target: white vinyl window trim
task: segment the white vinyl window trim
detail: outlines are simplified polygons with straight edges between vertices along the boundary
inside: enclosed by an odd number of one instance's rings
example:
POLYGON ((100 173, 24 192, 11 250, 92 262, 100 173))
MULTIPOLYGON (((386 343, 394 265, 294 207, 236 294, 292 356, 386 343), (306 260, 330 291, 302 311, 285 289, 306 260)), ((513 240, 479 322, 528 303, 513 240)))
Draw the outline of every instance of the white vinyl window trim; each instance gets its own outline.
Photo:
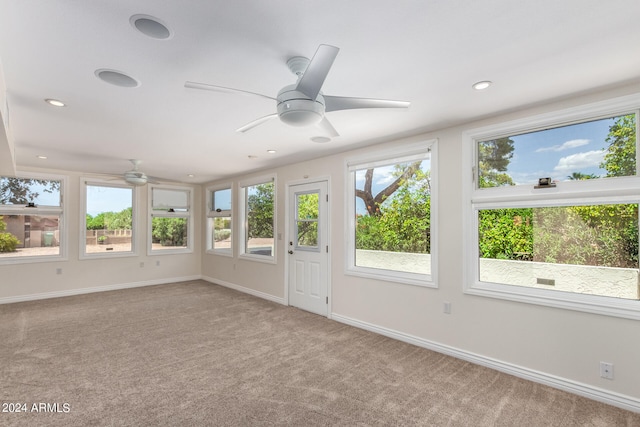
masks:
POLYGON ((161 255, 193 253, 194 230, 193 211, 193 191, 191 187, 160 185, 156 185, 148 184, 148 210, 149 214, 148 221, 147 255, 161 255), (152 234, 153 227, 152 226, 153 218, 185 218, 187 221, 187 244, 186 248, 178 247, 174 248, 154 250, 152 244, 153 237, 152 234), (156 199, 154 202, 154 191, 157 191, 156 195, 156 199))
POLYGON ((233 211, 235 193, 232 184, 229 183, 225 184, 215 185, 206 188, 206 216, 207 220, 206 229, 206 253, 229 257, 233 257, 234 244, 236 232, 235 231, 235 222, 233 216, 234 212, 233 211), (231 235, 231 248, 216 248, 213 239, 213 218, 229 218, 231 221, 232 234, 231 235), (214 193, 223 190, 230 190, 231 194, 231 209, 218 212, 214 209, 214 193))
POLYGON ((109 181, 90 178, 81 178, 81 185, 80 210, 79 260, 102 258, 113 258, 138 256, 137 244, 136 244, 139 226, 138 213, 138 187, 125 184, 120 184, 109 181), (86 253, 86 236, 87 192, 87 186, 95 186, 121 188, 125 189, 130 188, 132 191, 132 222, 131 245, 131 251, 91 253, 86 253))
POLYGON ((368 153, 366 155, 345 159, 345 200, 346 212, 345 249, 346 253, 345 268, 345 274, 367 278, 433 288, 437 288, 438 244, 438 173, 437 138, 424 141, 396 145, 392 148, 368 153), (430 178, 431 182, 430 211, 430 231, 431 235, 430 250, 431 261, 430 274, 423 274, 377 268, 370 268, 356 265, 356 245, 355 238, 356 222, 355 193, 355 172, 359 170, 409 162, 426 158, 430 158, 430 178))
POLYGON ((0 265, 7 264, 18 264, 44 262, 59 261, 64 261, 68 260, 68 243, 67 218, 65 204, 65 191, 68 187, 68 176, 29 172, 23 172, 17 171, 15 178, 56 181, 60 183, 60 206, 45 206, 27 207, 23 205, 0 205, 0 215, 29 215, 58 216, 59 220, 58 225, 58 231, 60 238, 59 253, 54 255, 41 255, 10 257, 0 257, 0 265))
MULTIPOLYGON (((464 245, 463 291, 468 294, 624 318, 640 320, 640 301, 596 295, 583 294, 479 281, 478 222, 479 209, 531 207, 546 207, 593 204, 640 203, 640 175, 560 183, 554 188, 536 190, 529 186, 498 187, 478 189, 476 185, 477 142, 554 127, 558 127, 636 112, 636 120, 640 106, 640 94, 635 94, 520 119, 468 130, 462 132, 463 188, 463 231, 464 245)), ((637 149, 637 160, 640 153, 637 149)))
POLYGON ((276 243, 277 231, 277 176, 273 174, 243 180, 238 183, 240 200, 239 205, 240 230, 237 241, 238 242, 239 258, 254 261, 271 264, 276 264, 277 260, 277 247, 276 243), (247 193, 248 187, 256 186, 262 184, 267 184, 273 182, 273 239, 274 243, 272 255, 270 256, 247 253, 247 244, 248 222, 247 218, 248 210, 248 200, 247 193))

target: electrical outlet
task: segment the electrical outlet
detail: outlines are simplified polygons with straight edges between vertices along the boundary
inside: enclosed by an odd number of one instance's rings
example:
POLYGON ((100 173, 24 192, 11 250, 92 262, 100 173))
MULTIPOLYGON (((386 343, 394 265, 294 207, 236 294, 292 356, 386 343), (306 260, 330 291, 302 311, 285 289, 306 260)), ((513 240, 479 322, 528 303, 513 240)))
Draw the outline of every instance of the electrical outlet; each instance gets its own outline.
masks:
POLYGON ((144 262, 140 262, 140 268, 143 268, 144 266, 144 262))
POLYGON ((443 308, 443 312, 446 314, 451 314, 451 303, 449 302, 444 302, 443 308))
POLYGON ((160 261, 158 260, 156 260, 156 266, 160 266, 160 261))
POLYGON ((609 379, 613 380, 614 378, 613 364, 612 363, 604 362, 600 362, 600 376, 603 378, 609 379))
POLYGON ((62 268, 56 268, 56 274, 61 275, 62 273, 62 268))

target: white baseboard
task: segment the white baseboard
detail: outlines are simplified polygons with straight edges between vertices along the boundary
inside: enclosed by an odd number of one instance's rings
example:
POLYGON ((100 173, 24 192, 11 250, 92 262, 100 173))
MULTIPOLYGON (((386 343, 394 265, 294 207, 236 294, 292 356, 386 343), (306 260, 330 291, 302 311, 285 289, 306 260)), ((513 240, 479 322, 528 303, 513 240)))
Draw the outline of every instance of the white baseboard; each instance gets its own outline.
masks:
POLYGON ((511 375, 575 394, 627 410, 640 413, 640 399, 620 394, 581 383, 508 363, 495 359, 479 355, 400 332, 337 314, 331 313, 331 319, 359 328, 444 354, 479 365, 500 371, 511 375))
POLYGON ((200 275, 189 276, 168 278, 144 281, 126 283, 84 288, 66 290, 49 292, 0 298, 0 304, 5 304, 45 299, 63 297, 84 294, 140 287, 157 285, 196 280, 202 279, 200 275))
POLYGON ((286 302, 284 298, 277 297, 272 295, 239 285, 222 280, 205 276, 201 276, 201 279, 211 283, 226 287, 232 289, 255 296, 264 299, 278 303, 286 306, 286 302))

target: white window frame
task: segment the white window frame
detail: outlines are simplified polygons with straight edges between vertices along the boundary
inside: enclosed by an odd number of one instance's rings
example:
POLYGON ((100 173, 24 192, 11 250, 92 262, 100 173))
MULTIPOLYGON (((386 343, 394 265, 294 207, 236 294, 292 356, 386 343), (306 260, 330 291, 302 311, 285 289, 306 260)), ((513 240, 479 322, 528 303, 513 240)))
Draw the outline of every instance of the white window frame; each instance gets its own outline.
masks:
POLYGON ((345 249, 346 253, 345 274, 355 276, 432 288, 437 288, 438 244, 438 171, 437 139, 431 139, 415 143, 399 144, 392 148, 368 153, 366 155, 345 159, 345 200, 346 212, 345 249), (371 167, 401 163, 426 157, 429 154, 430 159, 431 199, 430 203, 431 239, 431 274, 422 274, 357 266, 355 256, 356 251, 355 244, 356 215, 355 200, 355 171, 371 167))
POLYGON ((15 177, 23 179, 33 179, 55 181, 60 182, 60 206, 46 206, 26 207, 26 205, 0 205, 0 214, 5 215, 56 215, 59 217, 58 228, 58 233, 60 241, 58 254, 54 255, 25 256, 13 257, 0 257, 0 265, 60 261, 68 261, 68 244, 67 221, 65 202, 65 191, 68 187, 68 177, 61 175, 47 174, 31 172, 17 172, 15 177))
POLYGON ((81 178, 80 216, 79 259, 82 260, 100 258, 110 258, 138 256, 137 243, 137 232, 139 224, 138 217, 138 207, 137 202, 139 198, 138 193, 138 187, 125 184, 121 184, 116 182, 90 178, 81 178), (86 220, 87 186, 95 186, 132 189, 132 224, 131 247, 131 251, 121 252, 86 253, 86 220))
POLYGON ((180 186, 148 184, 148 214, 147 256, 166 255, 193 253, 194 241, 194 215, 193 211, 194 201, 193 203, 194 193, 193 188, 184 186, 180 186), (153 250, 152 243, 152 220, 154 217, 163 218, 186 218, 188 230, 188 243, 186 248, 165 249, 157 250, 153 250), (172 212, 158 211, 154 212, 153 207, 153 189, 168 190, 183 191, 188 193, 188 205, 186 213, 182 211, 172 212))
POLYGON ((206 253, 223 256, 233 257, 234 253, 235 230, 234 211, 234 198, 235 194, 232 183, 224 184, 211 186, 206 188, 206 216, 207 220, 206 229, 206 253), (219 217, 229 217, 231 221, 232 234, 231 239, 231 248, 216 248, 215 243, 212 237, 213 233, 213 219, 218 218, 219 217), (217 212, 213 210, 213 204, 214 200, 213 195, 215 192, 228 189, 231 193, 231 209, 228 211, 217 212))
POLYGON ((467 130, 462 133, 463 175, 463 231, 465 252, 464 256, 463 285, 466 294, 495 298, 625 318, 640 320, 640 301, 503 284, 479 281, 478 222, 478 209, 557 206, 597 204, 640 203, 640 174, 630 177, 615 177, 590 180, 558 182, 555 188, 534 189, 531 185, 476 189, 477 142, 555 127, 560 127, 605 118, 624 115, 635 112, 638 126, 640 103, 640 93, 538 115, 518 120, 467 130))
POLYGON ((241 181, 238 183, 239 191, 239 205, 240 231, 238 234, 239 251, 238 258, 243 259, 271 264, 276 264, 277 260, 277 196, 277 178, 276 174, 269 174, 241 181), (247 219, 248 207, 247 188, 253 186, 269 183, 273 181, 273 207, 274 211, 273 216, 273 238, 274 242, 273 253, 271 256, 246 253, 246 246, 248 222, 247 219))

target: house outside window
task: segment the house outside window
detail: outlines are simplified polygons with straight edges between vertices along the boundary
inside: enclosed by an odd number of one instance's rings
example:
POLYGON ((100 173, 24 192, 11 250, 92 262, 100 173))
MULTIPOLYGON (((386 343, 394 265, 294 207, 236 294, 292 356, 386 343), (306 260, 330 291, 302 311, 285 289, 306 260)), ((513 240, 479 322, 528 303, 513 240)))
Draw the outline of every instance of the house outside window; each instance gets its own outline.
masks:
POLYGON ((14 263, 44 261, 66 258, 66 237, 64 225, 64 218, 63 197, 66 179, 61 177, 32 173, 32 174, 16 177, 0 177, 0 263, 14 263))
POLYGON ((230 185, 226 185, 221 187, 212 187, 207 189, 207 251, 219 255, 233 256, 233 242, 232 211, 232 190, 230 185))
POLYGON ((465 292, 469 293, 625 317, 640 318, 638 207, 640 203, 637 140, 639 96, 632 96, 464 132, 465 157, 471 164, 473 180, 467 181, 466 248, 465 292))
POLYGON ((135 232, 136 226, 135 191, 134 187, 105 182, 84 180, 82 188, 83 211, 81 215, 82 222, 80 237, 81 258, 125 256, 135 255, 135 232))
POLYGON ((437 230, 436 205, 437 198, 436 165, 437 140, 395 146, 393 150, 386 150, 347 160, 347 231, 347 274, 430 287, 435 287, 437 230))
POLYGON ((192 252, 193 230, 193 224, 191 208, 192 204, 192 189, 185 187, 165 187, 152 185, 149 189, 150 220, 149 225, 149 240, 148 253, 154 255, 161 254, 184 253, 192 252))

